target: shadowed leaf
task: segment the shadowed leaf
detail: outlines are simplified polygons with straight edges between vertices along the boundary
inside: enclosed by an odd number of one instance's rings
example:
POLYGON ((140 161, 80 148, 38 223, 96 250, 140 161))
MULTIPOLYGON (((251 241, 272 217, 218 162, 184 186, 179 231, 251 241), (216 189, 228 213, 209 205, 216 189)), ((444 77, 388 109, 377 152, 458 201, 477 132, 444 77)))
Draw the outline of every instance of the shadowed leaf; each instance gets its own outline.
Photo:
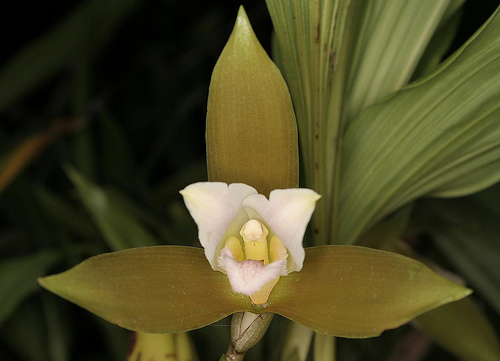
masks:
POLYGON ((68 168, 68 173, 77 190, 82 202, 90 213, 110 247, 115 250, 121 250, 127 248, 154 245, 159 243, 153 235, 147 230, 131 215, 124 209, 115 203, 106 191, 95 185, 72 168, 68 168))
POLYGON ((81 209, 78 209, 74 206, 61 195, 39 184, 33 186, 33 194, 44 213, 44 215, 58 227, 73 233, 81 237, 88 239, 99 239, 99 234, 91 219, 85 215, 81 209))
POLYGON ((500 223, 498 217, 487 209, 465 199, 455 200, 435 200, 423 202, 418 216, 428 224, 427 230, 433 237, 437 246, 455 266, 461 274, 471 285, 479 290, 486 300, 488 300, 495 309, 500 312, 500 274, 498 270, 498 262, 500 258, 500 244, 498 239, 500 232, 500 223))
POLYGON ((416 320, 423 330, 439 344, 458 356, 470 361, 496 361, 500 360, 500 347, 498 338, 488 320, 485 316, 469 297, 462 300, 445 305, 419 316, 416 320))
POLYGON ((12 313, 17 305, 27 296, 38 289, 36 279, 44 274, 51 267, 56 263, 59 257, 55 252, 49 251, 42 251, 36 254, 0 261, 0 324, 12 313))
MULTIPOLYGON (((7 345, 18 354, 20 359, 36 361, 51 361, 55 360, 51 357, 47 340, 47 332, 43 310, 40 303, 35 300, 30 299, 20 304, 19 311, 13 314, 13 317, 8 319, 0 330, 0 335, 2 338, 2 343, 7 345)), ((13 358, 8 356, 5 358, 2 352, 2 360, 12 360, 13 358)))

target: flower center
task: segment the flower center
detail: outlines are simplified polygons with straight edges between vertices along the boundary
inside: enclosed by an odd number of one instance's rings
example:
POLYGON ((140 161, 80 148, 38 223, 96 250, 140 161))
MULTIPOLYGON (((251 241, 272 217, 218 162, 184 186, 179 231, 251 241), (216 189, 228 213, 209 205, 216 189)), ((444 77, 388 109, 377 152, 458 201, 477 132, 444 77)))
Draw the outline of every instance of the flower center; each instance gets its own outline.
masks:
MULTIPOLYGON (((269 231, 264 224, 257 220, 251 219, 245 223, 241 229, 240 234, 243 240, 243 247, 241 240, 234 236, 229 237, 225 242, 224 247, 230 250, 235 260, 239 262, 244 262, 242 268, 253 266, 255 269, 255 265, 251 262, 257 261, 266 266, 273 262, 278 261, 286 262, 288 252, 286 248, 277 236, 274 234, 268 242, 269 231)), ((263 285, 260 290, 250 295, 252 302, 257 305, 262 305, 266 303, 272 289, 279 279, 279 274, 277 277, 263 285)))
POLYGON ((259 261, 265 265, 269 264, 269 254, 267 238, 269 232, 265 226, 260 222, 254 219, 252 219, 245 223, 240 232, 244 242, 244 248, 246 259, 250 259, 259 261))

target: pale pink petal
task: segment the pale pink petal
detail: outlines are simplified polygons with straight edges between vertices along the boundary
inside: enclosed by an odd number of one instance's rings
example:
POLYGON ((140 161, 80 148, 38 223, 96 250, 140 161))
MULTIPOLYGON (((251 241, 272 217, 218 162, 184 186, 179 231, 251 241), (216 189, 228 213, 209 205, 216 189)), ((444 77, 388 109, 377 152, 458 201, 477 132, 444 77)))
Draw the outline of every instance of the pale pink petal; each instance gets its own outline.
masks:
POLYGON ((243 206, 247 212, 248 216, 264 222, 278 237, 286 247, 290 255, 288 265, 288 272, 298 271, 302 268, 305 255, 302 243, 305 231, 315 208, 315 204, 320 197, 317 193, 309 189, 284 189, 271 191, 269 200, 262 195, 258 194, 251 195, 243 201, 243 206))
POLYGON ((217 262, 217 251, 226 234, 232 235, 238 234, 243 224, 248 221, 248 217, 241 204, 243 200, 250 195, 258 193, 255 189, 245 184, 237 183, 228 185, 221 182, 199 182, 188 186, 180 192, 184 199, 186 206, 198 227, 198 236, 201 244, 205 250, 205 254, 213 269, 219 269, 217 262))
POLYGON ((236 292, 250 296, 261 289, 265 284, 279 276, 283 269, 286 268, 286 260, 281 260, 265 265, 258 261, 252 260, 246 260, 242 262, 239 262, 235 260, 230 250, 224 247, 219 258, 219 265, 226 270, 232 289, 236 292))

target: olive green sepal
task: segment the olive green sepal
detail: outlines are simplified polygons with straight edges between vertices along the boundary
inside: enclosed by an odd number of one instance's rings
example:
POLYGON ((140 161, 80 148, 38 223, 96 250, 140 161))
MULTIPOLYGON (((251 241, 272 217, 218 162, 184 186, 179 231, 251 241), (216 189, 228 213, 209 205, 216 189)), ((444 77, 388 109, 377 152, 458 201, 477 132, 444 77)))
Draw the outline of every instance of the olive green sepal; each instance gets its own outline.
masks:
POLYGON ((306 255, 303 269, 281 278, 270 297, 267 312, 274 312, 311 328, 317 332, 341 337, 360 338, 379 336, 384 330, 398 327, 425 312, 441 305, 461 299, 470 294, 471 290, 447 280, 439 275, 423 264, 410 258, 394 253, 356 246, 321 246, 306 249, 306 255))
POLYGON ((95 256, 84 261, 68 271, 39 279, 39 283, 48 290, 80 306, 112 323, 130 330, 151 333, 177 333, 199 328, 212 323, 238 311, 252 310, 252 306, 249 297, 232 292, 226 275, 220 272, 213 271, 205 257, 203 249, 183 246, 156 246, 136 248, 95 256))
POLYGON ((253 308, 249 297, 233 292, 225 274, 211 269, 202 249, 179 246, 158 246, 131 249, 92 257, 66 272, 38 280, 43 287, 113 323, 131 330, 152 333, 170 333, 181 332, 205 326, 235 312, 275 312, 324 334, 355 338, 376 336, 386 329, 394 328, 431 309, 467 296, 471 291, 438 275, 421 263, 398 254, 355 246, 325 246, 306 249, 306 256, 303 269, 280 278, 272 292, 266 307, 253 308))
POLYGON ((206 137, 208 177, 210 181, 220 181, 228 183, 244 183, 253 187, 266 196, 274 189, 297 188, 299 169, 297 124, 291 99, 287 86, 279 70, 266 53, 254 33, 244 9, 240 8, 233 31, 214 68, 211 79, 207 109, 206 137))

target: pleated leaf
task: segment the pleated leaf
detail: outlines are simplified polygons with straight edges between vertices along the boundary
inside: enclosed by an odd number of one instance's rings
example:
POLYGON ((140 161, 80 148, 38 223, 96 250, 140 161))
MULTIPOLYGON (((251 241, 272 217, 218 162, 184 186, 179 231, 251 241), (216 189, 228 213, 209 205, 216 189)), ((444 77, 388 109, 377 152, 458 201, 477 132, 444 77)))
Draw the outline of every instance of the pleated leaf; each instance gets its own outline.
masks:
POLYGON ((456 0, 450 2, 445 14, 444 14, 438 27, 434 33, 421 57, 415 70, 412 76, 413 80, 426 76, 437 67, 449 50, 456 35, 463 17, 463 4, 466 0, 456 0))
POLYGON ((245 12, 241 7, 232 33, 214 69, 211 80, 207 111, 207 131, 206 135, 208 176, 210 181, 220 181, 228 183, 246 183, 256 188, 258 192, 267 196, 274 189, 293 188, 298 186, 298 149, 297 128, 292 104, 288 89, 279 71, 260 44, 255 35, 245 12))
POLYGON ((408 82, 426 47, 450 4, 455 1, 445 0, 427 1, 411 0, 407 1, 395 0, 374 0, 364 4, 359 12, 358 16, 353 19, 358 25, 356 34, 352 40, 354 44, 353 55, 349 71, 350 74, 347 87, 346 116, 347 120, 351 120, 365 107, 372 104, 377 100, 400 88, 408 82))
POLYGON ((275 58, 279 59, 292 95, 297 115, 307 185, 322 194, 324 201, 318 204, 318 210, 313 217, 315 244, 337 243, 337 228, 339 167, 338 150, 345 123, 353 119, 363 107, 371 104, 407 83, 438 26, 452 14, 463 1, 438 0, 433 2, 386 0, 365 1, 359 0, 288 1, 266 0, 280 46, 275 46, 275 58))
POLYGON ((267 311, 275 312, 311 328, 317 332, 343 337, 360 338, 377 336, 385 330, 400 326, 422 313, 446 303, 460 299, 468 295, 471 291, 459 285, 455 284, 436 274, 423 264, 409 258, 393 253, 361 247, 349 246, 321 246, 306 249, 306 256, 303 269, 280 279, 271 294, 267 311))
POLYGON ((342 153, 339 208, 339 243, 352 243, 373 224, 389 213, 416 198, 427 195, 438 196, 457 196, 469 194, 487 187, 500 179, 500 102, 500 18, 497 10, 487 23, 448 61, 429 77, 402 90, 366 109, 352 123, 346 131, 342 153))
POLYGON ((318 203, 313 219, 315 234, 315 242, 325 244, 332 238, 327 235, 332 224, 329 215, 334 212, 337 172, 337 153, 340 119, 344 71, 337 68, 341 66, 341 48, 348 11, 352 0, 294 1, 268 0, 266 2, 276 33, 278 50, 276 54, 291 92, 297 117, 301 146, 301 153, 307 186, 322 194, 323 201, 318 203))
POLYGON ((131 249, 92 257, 64 273, 43 278, 39 282, 43 287, 105 319, 122 327, 132 330, 151 333, 176 333, 201 327, 214 322, 234 312, 252 309, 249 297, 234 293, 231 289, 226 275, 212 270, 201 248, 195 248, 179 246, 158 246, 131 249))

